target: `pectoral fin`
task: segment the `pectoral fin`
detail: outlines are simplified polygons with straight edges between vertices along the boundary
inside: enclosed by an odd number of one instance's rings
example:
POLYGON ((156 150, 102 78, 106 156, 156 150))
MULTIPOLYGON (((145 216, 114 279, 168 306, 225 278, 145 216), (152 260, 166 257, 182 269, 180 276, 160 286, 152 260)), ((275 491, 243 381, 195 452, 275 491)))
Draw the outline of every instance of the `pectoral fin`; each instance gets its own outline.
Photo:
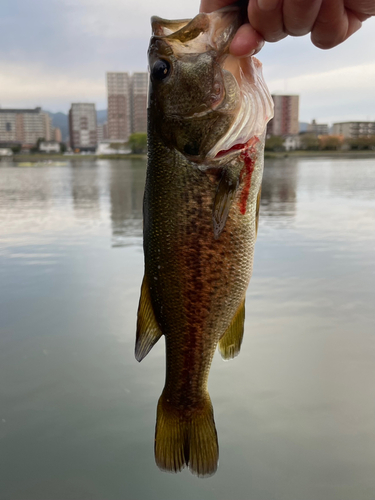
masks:
POLYGON ((244 299, 233 318, 230 325, 224 334, 221 338, 218 345, 220 353, 223 359, 227 360, 231 359, 235 357, 239 354, 242 342, 244 330, 245 310, 245 299, 244 299))
POLYGON ((225 226, 233 200, 234 200, 239 183, 239 178, 231 174, 228 170, 224 170, 216 192, 213 210, 213 227, 215 239, 218 239, 225 226))
POLYGON ((161 330, 158 324, 153 310, 147 279, 145 275, 142 283, 140 300, 138 309, 136 338, 135 355, 136 359, 140 362, 145 357, 162 335, 161 330))

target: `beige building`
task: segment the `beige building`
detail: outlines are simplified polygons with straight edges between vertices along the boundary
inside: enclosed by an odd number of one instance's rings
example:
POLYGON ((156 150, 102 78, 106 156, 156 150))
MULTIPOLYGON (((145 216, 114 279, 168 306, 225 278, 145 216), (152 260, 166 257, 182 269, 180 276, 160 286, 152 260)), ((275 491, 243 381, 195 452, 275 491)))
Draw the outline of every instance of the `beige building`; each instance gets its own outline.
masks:
POLYGON ((130 94, 131 90, 130 85, 130 79, 128 73, 124 72, 107 72, 107 79, 108 111, 108 138, 112 141, 127 142, 131 131, 131 107, 130 94))
POLYGON ((132 112, 131 129, 131 133, 143 132, 147 132, 147 103, 148 81, 148 72, 135 72, 131 78, 131 108, 132 112))
POLYGON ((57 127, 53 129, 53 140, 59 143, 63 142, 62 141, 62 136, 61 129, 57 127))
POLYGON ((375 135, 375 122, 365 121, 367 122, 349 122, 333 123, 333 135, 340 135, 346 138, 352 138, 367 137, 375 135))
POLYGON ((328 135, 329 133, 329 129, 328 124, 320 124, 316 123, 316 120, 313 120, 312 123, 307 125, 307 133, 309 133, 317 135, 328 135))
POLYGON ((78 149, 84 151, 93 151, 96 149, 97 141, 97 124, 95 104, 91 103, 73 103, 69 112, 69 122, 70 144, 73 150, 78 149))
POLYGON ((41 107, 33 109, 0 109, 0 142, 13 143, 18 143, 26 145, 34 145, 38 140, 42 138, 48 141, 52 139, 52 130, 51 119, 48 113, 42 112, 41 107))
POLYGON ((267 134, 270 135, 284 136, 289 135, 297 135, 299 132, 299 95, 272 95, 274 103, 274 118, 269 123, 267 129, 267 134))

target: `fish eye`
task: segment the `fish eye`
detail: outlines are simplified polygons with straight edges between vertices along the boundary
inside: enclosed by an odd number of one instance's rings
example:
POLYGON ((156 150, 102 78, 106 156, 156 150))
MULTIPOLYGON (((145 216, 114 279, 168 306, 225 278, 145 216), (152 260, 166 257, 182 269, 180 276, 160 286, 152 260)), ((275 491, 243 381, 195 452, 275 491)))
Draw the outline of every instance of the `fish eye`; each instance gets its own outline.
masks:
POLYGON ((151 75, 153 79, 159 80, 163 80, 169 76, 171 67, 169 62, 163 59, 158 59, 154 64, 151 71, 151 75))

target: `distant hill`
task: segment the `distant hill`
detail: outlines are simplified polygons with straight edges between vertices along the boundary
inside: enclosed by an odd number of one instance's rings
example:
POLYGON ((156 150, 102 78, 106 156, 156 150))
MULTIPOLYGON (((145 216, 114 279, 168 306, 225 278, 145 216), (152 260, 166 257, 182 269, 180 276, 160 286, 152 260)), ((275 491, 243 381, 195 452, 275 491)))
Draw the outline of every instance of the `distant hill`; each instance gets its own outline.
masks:
POLYGON ((68 116, 65 114, 61 112, 53 113, 47 111, 47 112, 50 116, 52 121, 52 126, 60 128, 62 135, 62 140, 65 141, 67 140, 69 135, 68 120, 68 116))
MULTIPOLYGON (((62 140, 67 141, 69 134, 68 115, 61 112, 53 113, 46 111, 50 116, 52 121, 52 126, 60 128, 62 135, 62 140)), ((98 125, 105 123, 107 120, 107 110, 97 110, 97 121, 98 125)))
POLYGON ((310 124, 306 122, 299 122, 299 131, 302 132, 306 132, 307 130, 307 126, 310 124))

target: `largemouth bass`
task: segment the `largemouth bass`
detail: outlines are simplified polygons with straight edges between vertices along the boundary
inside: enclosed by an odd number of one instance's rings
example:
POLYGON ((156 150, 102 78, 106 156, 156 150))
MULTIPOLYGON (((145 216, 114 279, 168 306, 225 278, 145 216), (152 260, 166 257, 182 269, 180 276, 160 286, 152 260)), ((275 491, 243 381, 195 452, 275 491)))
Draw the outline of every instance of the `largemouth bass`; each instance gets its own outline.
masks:
POLYGON ((229 45, 240 23, 239 8, 233 7, 209 14, 200 14, 191 20, 168 21, 156 17, 152 18, 153 35, 149 47, 148 163, 144 202, 144 244, 145 270, 138 313, 135 355, 138 361, 142 360, 161 336, 165 335, 166 355, 166 384, 158 403, 155 442, 155 459, 161 470, 178 471, 188 464, 191 471, 199 476, 211 475, 216 471, 218 460, 218 445, 212 405, 207 389, 207 381, 213 354, 218 344, 223 359, 231 359, 239 353, 243 335, 245 294, 252 272, 254 247, 258 222, 266 123, 273 115, 273 103, 263 79, 259 61, 253 57, 237 59, 229 55, 229 45))

